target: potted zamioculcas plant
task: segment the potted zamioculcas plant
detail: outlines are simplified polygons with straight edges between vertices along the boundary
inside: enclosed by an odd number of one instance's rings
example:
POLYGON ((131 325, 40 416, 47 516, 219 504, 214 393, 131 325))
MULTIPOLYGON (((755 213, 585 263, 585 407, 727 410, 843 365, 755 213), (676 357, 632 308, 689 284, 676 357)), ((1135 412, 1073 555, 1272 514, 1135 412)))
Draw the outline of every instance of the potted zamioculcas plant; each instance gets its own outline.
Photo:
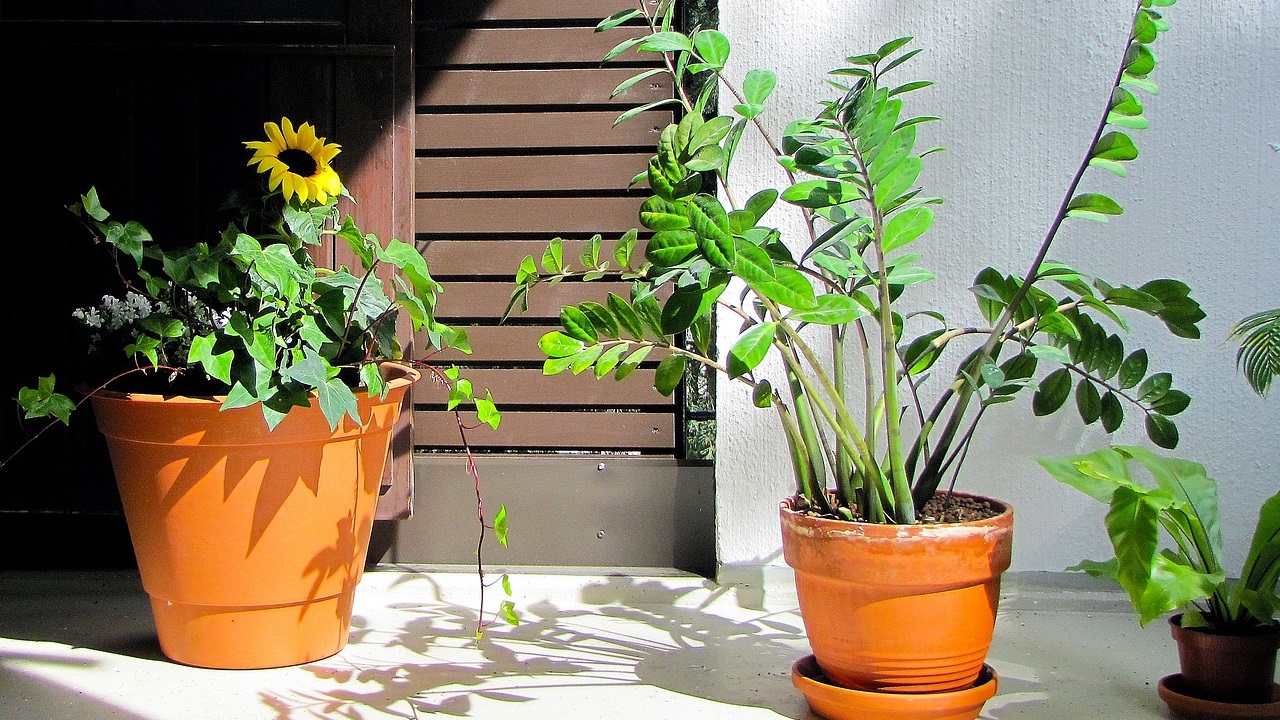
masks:
POLYGON ((465 333, 435 321, 437 285, 414 245, 363 233, 338 202, 350 197, 331 163, 341 150, 306 122, 296 127, 286 118, 264 124, 265 138, 244 143, 249 163, 261 174, 256 191, 232 194, 230 224, 210 242, 162 246, 140 222, 114 220, 94 187, 69 207, 118 271, 122 292, 78 312, 107 376, 72 399, 51 374, 19 392, 26 418, 50 418, 42 433, 88 402, 107 444, 144 589, 149 594, 162 652, 174 661, 202 667, 251 668, 293 665, 332 655, 347 643, 354 593, 362 573, 393 427, 409 386, 427 372, 450 384, 450 407, 473 402, 481 420, 496 427, 501 419, 490 396, 475 396, 455 372, 405 357, 394 327, 401 312, 438 347, 467 349, 465 333), (308 251, 329 237, 347 246, 361 267, 319 268, 308 251))
POLYGON ((997 680, 984 662, 992 639, 1000 576, 1010 563, 1013 509, 997 499, 952 491, 980 419, 1031 388, 1031 412, 1044 416, 1063 408, 1073 391, 1081 418, 1114 433, 1134 411, 1142 416, 1150 439, 1164 448, 1177 445, 1174 416, 1190 402, 1165 373, 1149 371, 1146 350, 1125 348, 1126 311, 1158 317, 1177 337, 1196 338, 1203 313, 1185 283, 1159 278, 1136 287, 1114 284, 1050 259, 1059 226, 1073 218, 1103 220, 1122 211, 1113 199, 1081 189, 1089 167, 1119 173, 1138 153, 1126 129, 1145 127, 1137 91, 1152 91, 1150 44, 1166 25, 1152 1, 1137 5, 1115 82, 1100 102, 1101 122, 1043 240, 1029 249, 1030 264, 1017 275, 986 268, 972 282, 979 317, 956 323, 910 299, 913 287, 934 277, 920 254, 940 200, 923 192, 919 179, 929 152, 916 148, 917 133, 931 118, 908 114, 909 97, 931 83, 896 77, 916 52, 907 36, 850 58, 825 79, 837 89, 812 115, 789 121, 777 142, 764 123, 766 103, 778 79, 767 69, 750 69, 740 86, 725 78, 731 41, 717 30, 678 31, 669 0, 617 13, 598 24, 600 31, 643 19, 642 33, 614 48, 606 60, 632 49, 661 55, 662 64, 619 85, 617 93, 659 72, 671 74, 678 97, 624 111, 619 123, 658 104, 673 104, 683 116, 662 132, 647 171, 635 178, 652 192, 638 212, 646 237, 630 231, 609 251, 593 241, 580 268, 564 258, 559 240, 522 262, 508 312, 519 312, 536 289, 571 277, 635 279, 630 293, 561 308, 561 328, 540 338, 548 375, 566 371, 624 378, 649 357, 657 358, 655 389, 670 395, 690 362, 709 366, 776 415, 792 461, 796 491, 780 506, 783 554, 795 571, 801 612, 814 655, 797 663, 792 677, 818 712, 864 717, 911 717, 930 702, 975 717, 997 680), (727 181, 743 134, 756 131, 776 156, 780 185, 744 192, 727 181), (739 330, 724 354, 712 350, 716 319, 739 330), (797 212, 807 232, 785 236, 770 217, 797 212), (709 99, 731 98, 733 114, 715 114, 709 99), (943 357, 956 362, 950 373, 938 370, 943 357), (853 703, 854 711, 838 711, 835 703, 853 703))
POLYGON ((1091 453, 1039 460, 1050 475, 1107 505, 1105 528, 1116 555, 1107 561, 1085 561, 1071 568, 1118 583, 1127 593, 1141 626, 1176 610, 1167 618, 1178 650, 1180 673, 1162 678, 1158 691, 1180 717, 1280 717, 1280 688, 1273 683, 1280 640, 1280 599, 1275 595, 1280 574, 1280 492, 1263 501, 1240 573, 1229 577, 1224 562, 1218 487, 1202 464, 1129 446, 1114 446, 1091 453))

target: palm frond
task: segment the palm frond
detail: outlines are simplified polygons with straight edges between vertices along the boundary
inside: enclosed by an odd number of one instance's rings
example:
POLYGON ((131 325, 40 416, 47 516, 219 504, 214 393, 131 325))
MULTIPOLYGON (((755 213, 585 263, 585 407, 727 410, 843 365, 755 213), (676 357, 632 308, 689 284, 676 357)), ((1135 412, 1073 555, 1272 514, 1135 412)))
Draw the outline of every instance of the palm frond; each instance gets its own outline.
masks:
POLYGON ((1236 358, 1237 369, 1243 371, 1247 381, 1256 394, 1262 397, 1267 396, 1274 378, 1280 374, 1280 308, 1260 312, 1247 316, 1234 325, 1229 334, 1229 339, 1240 342, 1236 358))

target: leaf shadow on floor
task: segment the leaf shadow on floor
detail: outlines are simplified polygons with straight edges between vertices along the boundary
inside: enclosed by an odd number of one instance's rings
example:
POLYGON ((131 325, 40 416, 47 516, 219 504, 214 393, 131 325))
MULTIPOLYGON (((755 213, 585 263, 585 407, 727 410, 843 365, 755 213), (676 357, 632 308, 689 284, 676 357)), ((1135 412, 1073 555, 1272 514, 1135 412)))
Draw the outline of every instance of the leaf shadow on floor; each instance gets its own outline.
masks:
POLYGON ((795 720, 814 717, 790 681, 791 664, 810 651, 795 608, 779 611, 756 610, 723 596, 736 590, 707 582, 700 588, 670 587, 658 580, 610 574, 584 587, 572 603, 558 597, 522 606, 519 626, 488 624, 480 641, 474 639, 477 622, 476 608, 442 600, 429 575, 408 574, 393 595, 407 597, 405 582, 421 586, 412 601, 396 602, 384 610, 404 617, 397 628, 380 627, 373 618, 355 617, 350 644, 340 655, 305 667, 316 676, 333 682, 332 690, 263 694, 262 699, 283 720, 324 717, 419 717, 428 713, 468 718, 480 703, 556 703, 556 712, 569 717, 607 714, 618 718, 627 714, 610 703, 655 700, 670 693, 729 706, 762 708, 795 720), (629 688, 627 693, 595 694, 596 689, 629 688))

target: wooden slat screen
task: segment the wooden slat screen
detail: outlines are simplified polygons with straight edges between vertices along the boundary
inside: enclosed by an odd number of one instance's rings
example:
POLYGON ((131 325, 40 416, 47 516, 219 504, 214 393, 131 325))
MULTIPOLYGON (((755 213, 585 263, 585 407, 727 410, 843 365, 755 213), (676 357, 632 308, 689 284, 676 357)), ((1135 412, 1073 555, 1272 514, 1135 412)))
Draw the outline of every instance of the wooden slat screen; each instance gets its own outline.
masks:
MULTIPOLYGON (((623 384, 591 374, 542 376, 538 337, 557 326, 558 310, 565 303, 629 293, 629 284, 616 279, 590 283, 565 282, 533 294, 528 312, 499 325, 522 257, 540 254, 552 237, 565 238, 565 257, 576 262, 584 242, 600 233, 608 243, 638 224, 638 209, 645 196, 643 187, 628 187, 631 180, 645 169, 659 133, 674 117, 668 109, 646 112, 615 127, 613 123, 624 108, 672 97, 671 83, 661 78, 643 81, 611 99, 617 85, 653 63, 653 58, 631 51, 605 66, 599 61, 613 46, 640 32, 635 26, 594 33, 597 21, 627 6, 626 0, 493 0, 462 3, 417 3, 415 214, 416 238, 434 274, 446 287, 437 307, 442 320, 467 328, 474 354, 448 353, 440 361, 459 363, 478 390, 490 389, 504 414, 498 432, 483 428, 467 434, 474 449, 501 451, 599 451, 675 456, 678 418, 677 405, 651 388, 657 352, 623 384)), ((414 442, 421 450, 447 450, 459 447, 457 426, 445 411, 442 387, 425 384, 416 390, 414 442)))

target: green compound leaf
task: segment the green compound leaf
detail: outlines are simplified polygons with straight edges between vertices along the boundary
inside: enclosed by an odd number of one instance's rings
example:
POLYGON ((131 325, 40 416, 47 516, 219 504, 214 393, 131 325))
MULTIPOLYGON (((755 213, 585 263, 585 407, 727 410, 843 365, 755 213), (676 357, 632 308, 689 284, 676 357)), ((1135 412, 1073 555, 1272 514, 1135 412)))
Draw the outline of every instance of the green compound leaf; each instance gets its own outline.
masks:
POLYGON ((1101 396, 1096 386, 1086 378, 1079 381, 1076 392, 1076 398, 1077 410, 1084 424, 1089 425, 1095 423, 1100 418, 1102 410, 1101 396))
POLYGON ((1165 449, 1175 449, 1179 441, 1178 430, 1175 423, 1166 416, 1156 413, 1149 413, 1146 417, 1145 426, 1146 432, 1150 440, 1156 445, 1165 449))
POLYGON ((1145 349, 1137 349, 1124 359, 1119 371, 1120 389, 1126 389, 1136 386, 1145 377, 1148 365, 1148 356, 1145 349))
POLYGON ((688 359, 684 355, 670 354, 661 361, 655 373, 654 388, 662 395, 668 397, 672 395, 682 379, 688 359))
POLYGON ((584 343, 595 343, 598 339, 598 334, 593 324, 586 314, 575 306, 565 306, 560 312, 560 321, 566 335, 584 343))
POLYGON ((1101 411, 1100 416, 1103 428, 1108 433, 1115 433, 1123 423, 1124 415, 1123 408, 1119 400, 1114 393, 1109 391, 1102 396, 1100 404, 1101 411))
POLYGON ((737 378, 749 372, 759 365, 767 355, 775 338, 777 325, 774 321, 755 325, 742 334, 729 350, 727 363, 730 378, 737 378))
POLYGON ((1070 394, 1072 384, 1069 370, 1065 368, 1058 368, 1043 379, 1033 397, 1033 413, 1037 416, 1046 416, 1056 411, 1063 405, 1070 394))

